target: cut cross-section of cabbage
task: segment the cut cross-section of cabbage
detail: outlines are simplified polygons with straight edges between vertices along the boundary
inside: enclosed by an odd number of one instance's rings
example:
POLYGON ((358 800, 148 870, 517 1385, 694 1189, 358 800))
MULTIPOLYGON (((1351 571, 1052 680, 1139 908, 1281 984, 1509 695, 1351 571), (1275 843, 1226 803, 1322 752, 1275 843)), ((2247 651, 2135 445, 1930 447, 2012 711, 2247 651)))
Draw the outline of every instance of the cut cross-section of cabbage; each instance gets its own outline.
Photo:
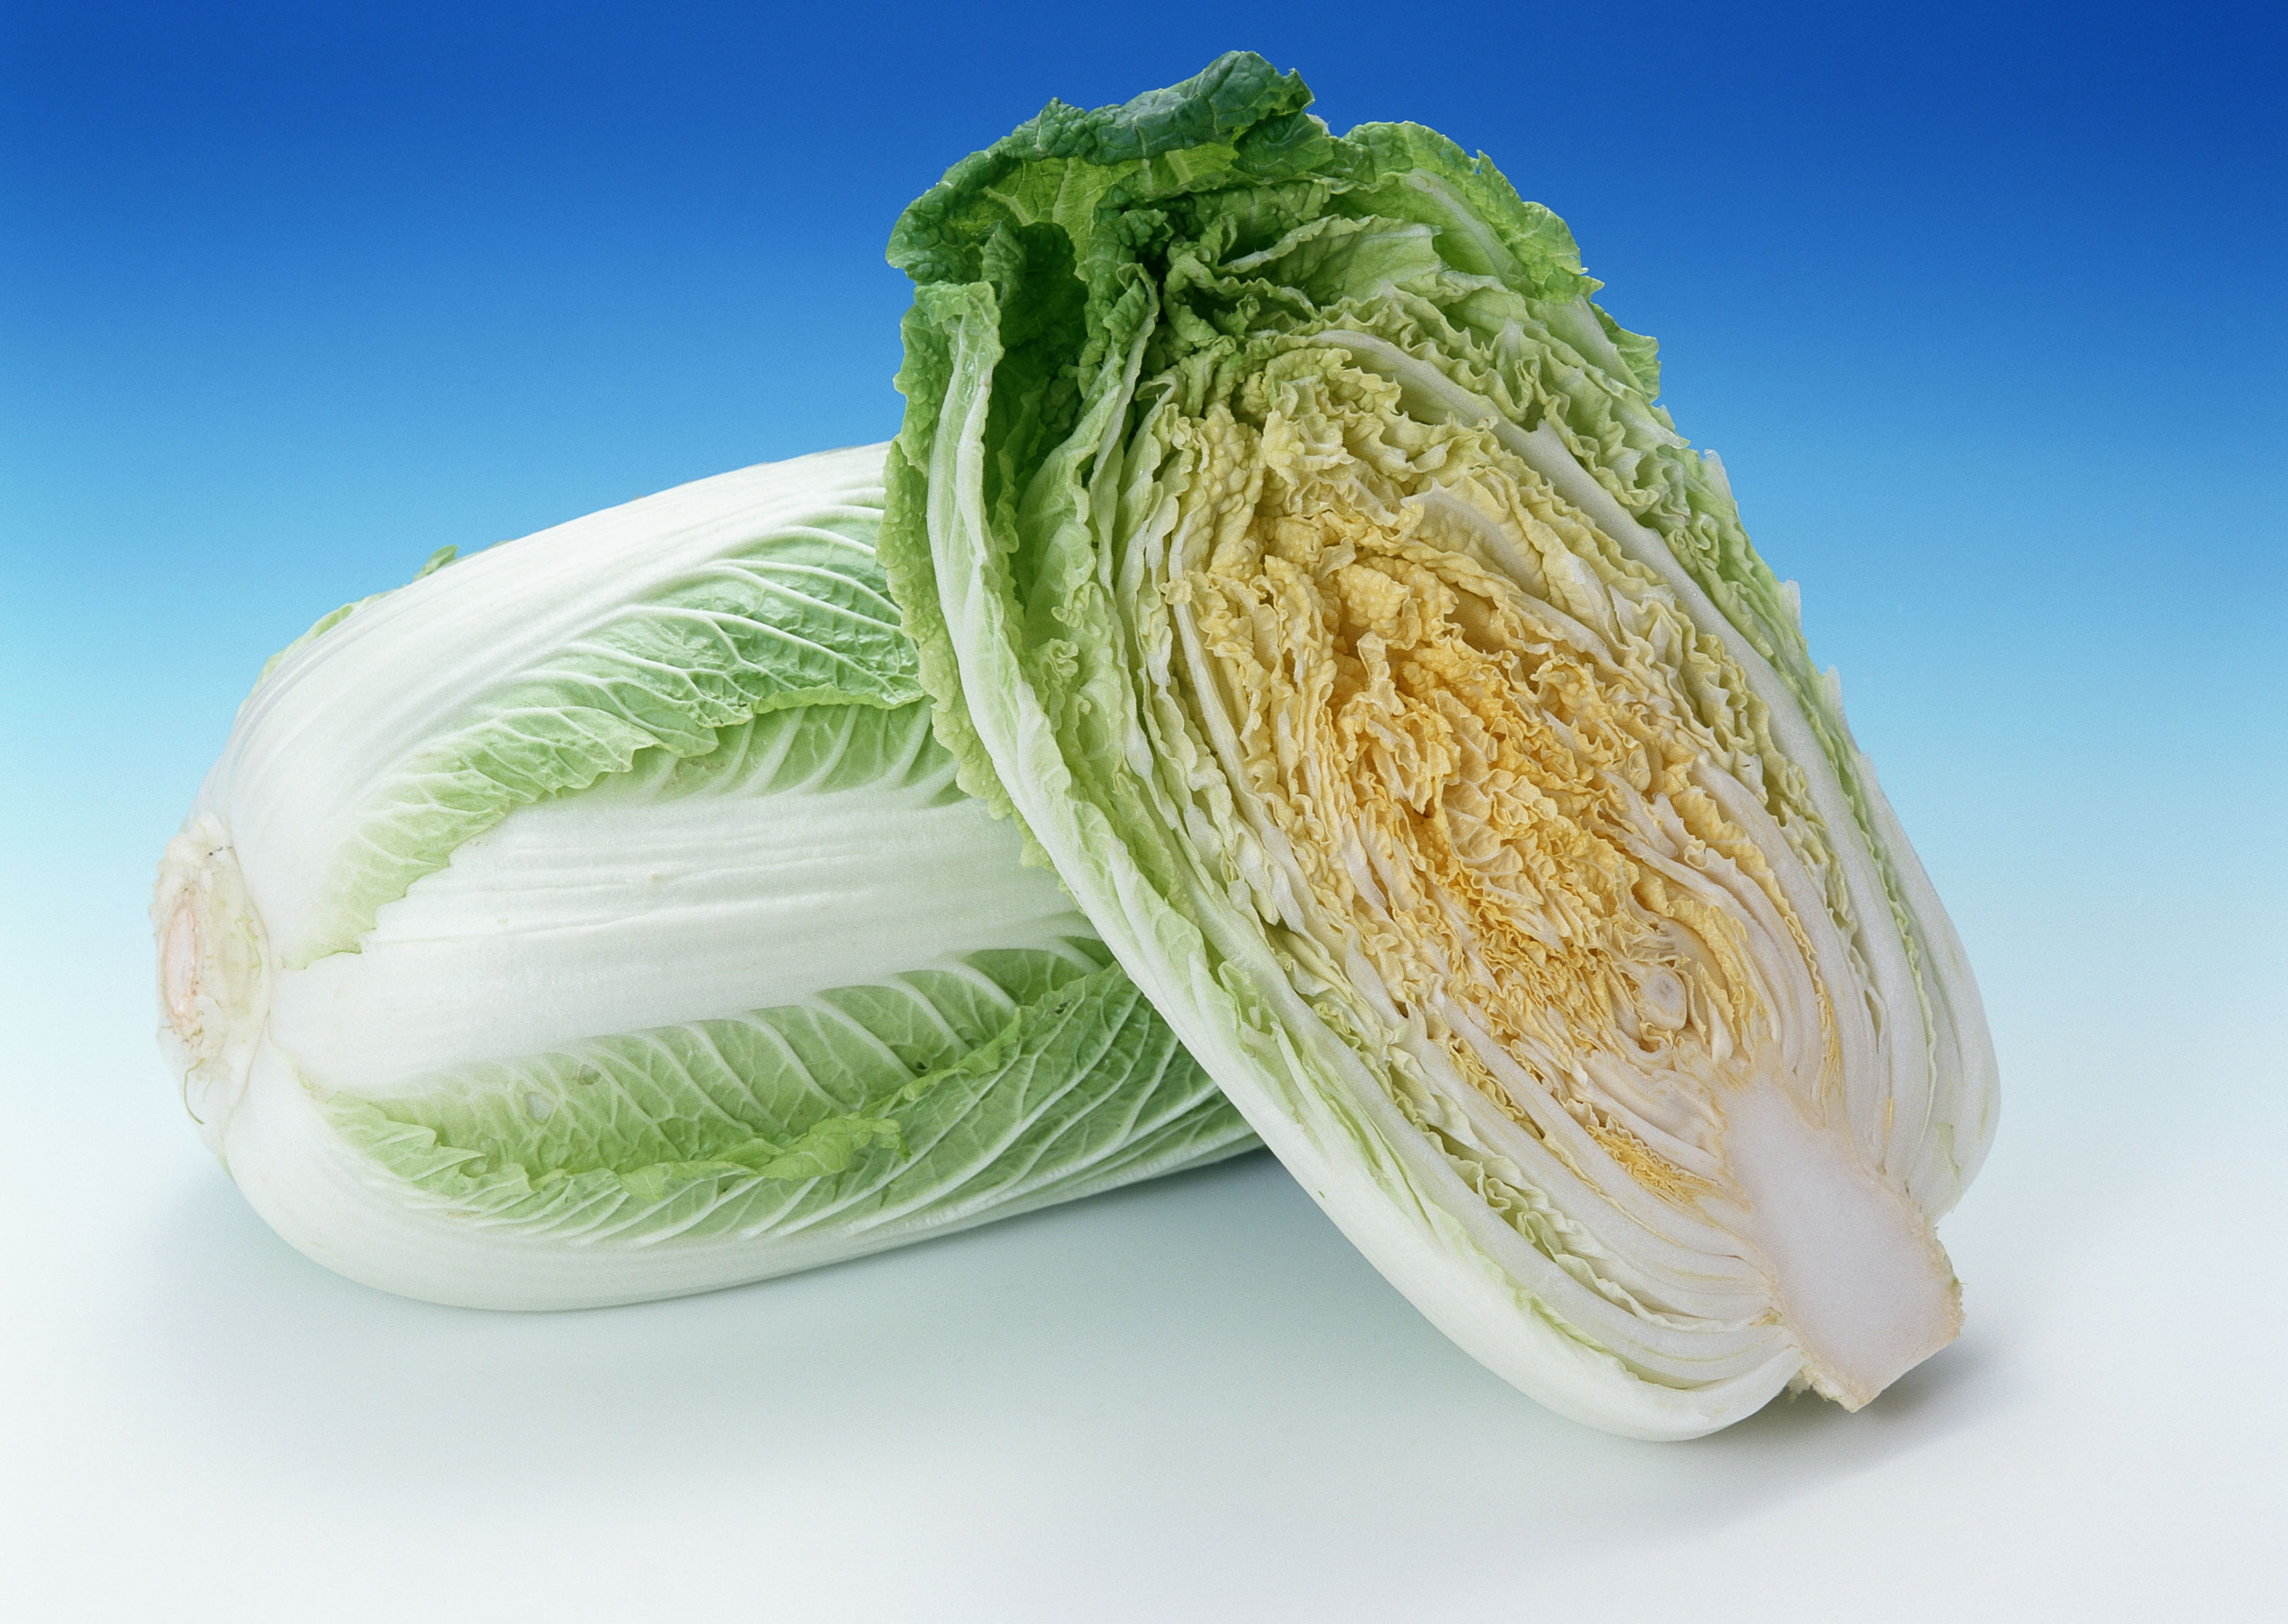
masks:
POLYGON ((155 902, 163 1042, 201 1130, 263 1216, 298 1248, 349 1276, 409 1295, 487 1307, 584 1306, 705 1289, 853 1256, 1229 1155, 1254 1140, 1044 869, 1024 867, 1018 834, 957 788, 875 560, 883 447, 730 472, 492 549, 327 618, 267 669, 161 867, 155 902))
POLYGON ((1299 80, 1235 54, 1185 84, 1092 114, 1061 106, 956 168, 900 222, 891 255, 916 281, 883 552, 948 743, 972 791, 1019 815, 1123 963, 1307 1189, 1391 1279, 1460 1344, 1531 1395, 1591 1424, 1650 1438, 1706 1433, 1802 1382, 1855 1408, 1957 1334, 1959 1294, 1932 1228, 1974 1174, 1994 1126, 1994 1069, 1975 989, 1953 933, 1804 645, 1792 598, 1751 551, 1718 463, 1690 450, 1656 405, 1654 346, 1599 310, 1563 224, 1432 131, 1402 124, 1330 136, 1299 80))

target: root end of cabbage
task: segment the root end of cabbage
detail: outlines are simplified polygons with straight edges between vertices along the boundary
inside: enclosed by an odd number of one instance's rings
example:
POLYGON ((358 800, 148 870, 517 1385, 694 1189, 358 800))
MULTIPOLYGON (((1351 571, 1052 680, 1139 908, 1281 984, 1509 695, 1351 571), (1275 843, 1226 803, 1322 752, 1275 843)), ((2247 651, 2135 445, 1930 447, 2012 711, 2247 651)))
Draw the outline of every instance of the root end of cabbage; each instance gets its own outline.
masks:
POLYGON ((1847 1132, 1839 1126, 1815 1124, 1776 1086, 1760 1085, 1744 1090, 1728 1108, 1725 1146, 1728 1168, 1751 1204, 1745 1228, 1766 1258, 1781 1317, 1801 1347, 1813 1389, 1853 1411, 1863 1406, 1900 1375, 1953 1341, 1962 1324, 1959 1291, 1950 1266, 1922 1214, 1898 1186, 1865 1165, 1847 1132))
POLYGON ((234 858, 227 833, 212 815, 196 812, 168 846, 161 862, 150 915, 159 942, 158 968, 162 1048, 182 1088, 184 1103, 211 1148, 221 1154, 223 1121, 242 1093, 251 1048, 266 1016, 269 980, 267 942, 234 858))

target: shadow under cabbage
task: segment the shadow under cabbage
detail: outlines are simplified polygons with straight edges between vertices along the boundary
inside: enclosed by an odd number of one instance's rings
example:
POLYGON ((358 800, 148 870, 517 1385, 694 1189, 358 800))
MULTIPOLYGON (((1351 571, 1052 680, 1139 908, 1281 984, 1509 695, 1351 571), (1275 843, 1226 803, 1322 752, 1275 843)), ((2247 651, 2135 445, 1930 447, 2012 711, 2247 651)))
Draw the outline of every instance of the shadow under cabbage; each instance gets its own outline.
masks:
POLYGON ((1369 1495, 1378 1539, 1447 1539, 1478 1521, 1505 1552, 1578 1550, 1707 1533, 1930 1445, 2011 1401, 2013 1385, 1975 1335, 1911 1374, 1858 1416, 1812 1398, 1788 1401, 1696 1445, 1648 1445, 1603 1436, 1540 1410, 1453 1348, 1371 1271, 1268 1156, 1260 1153, 852 1263, 697 1297, 616 1309, 532 1314, 451 1309, 393 1297, 334 1276, 280 1242, 218 1176, 180 1192, 151 1233, 145 1326, 176 1389, 159 1424, 200 1430, 190 1444, 260 1475, 350 1501, 421 1495, 441 1514, 504 1494, 554 1501, 660 1492, 774 1493, 804 1485, 941 1486, 1042 1526, 1133 1525, 1200 1544, 1325 1533, 1369 1495))

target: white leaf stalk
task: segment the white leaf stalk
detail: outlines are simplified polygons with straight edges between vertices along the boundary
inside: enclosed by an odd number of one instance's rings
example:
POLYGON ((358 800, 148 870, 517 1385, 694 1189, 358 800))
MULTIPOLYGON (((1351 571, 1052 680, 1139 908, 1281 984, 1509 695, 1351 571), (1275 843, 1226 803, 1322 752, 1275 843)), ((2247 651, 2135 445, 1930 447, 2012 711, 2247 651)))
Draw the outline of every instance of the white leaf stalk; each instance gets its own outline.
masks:
POLYGON ((270 1224, 309 1256, 368 1284, 441 1302, 506 1308, 577 1307, 699 1291, 846 1257, 1232 1154, 1253 1140, 1044 870, 1021 864, 1018 834, 956 788, 874 559, 883 447, 730 472, 502 545, 329 616, 266 670, 162 865, 154 904, 163 1046, 199 1130, 270 1224))

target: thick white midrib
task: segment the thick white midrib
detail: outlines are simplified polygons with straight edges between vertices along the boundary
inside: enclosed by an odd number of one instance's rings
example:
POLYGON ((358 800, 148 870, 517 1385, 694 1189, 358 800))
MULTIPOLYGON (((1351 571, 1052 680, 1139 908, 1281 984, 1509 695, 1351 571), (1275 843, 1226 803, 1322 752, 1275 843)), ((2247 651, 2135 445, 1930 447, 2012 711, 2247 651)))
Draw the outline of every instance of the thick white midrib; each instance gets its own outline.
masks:
POLYGON ((1548 306, 1547 323, 1554 336, 1571 345, 1584 360, 1619 377, 1634 380, 1634 374, 1598 321, 1585 297, 1577 296, 1567 305, 1548 306))
POLYGON ((520 673, 536 653, 556 649, 631 603, 644 602, 754 535, 783 527, 790 519, 835 519, 878 516, 878 507, 858 501, 864 490, 790 488, 781 464, 729 471, 495 545, 385 595, 286 660, 251 698, 232 754, 245 757, 257 741, 293 746, 303 730, 323 730, 325 717, 297 717, 300 672, 322 665, 330 689, 363 673, 389 678, 372 690, 361 689, 361 754, 393 762, 432 735, 440 709, 438 695, 467 693, 466 673, 445 664, 415 662, 406 653, 409 641, 437 654, 481 652, 489 672, 520 673), (487 589, 497 577, 512 578, 518 589, 509 602, 487 589))
POLYGON ((333 955, 274 978, 270 1015, 271 1037, 316 1086, 384 1097, 431 1074, 487 1061, 509 1061, 581 1041, 791 1004, 833 987, 868 985, 993 947, 1059 950, 1069 938, 1093 934, 1049 874, 1022 866, 1017 834, 973 800, 944 801, 926 779, 916 785, 742 796, 700 793, 647 802, 630 796, 569 796, 519 810, 381 910, 360 952, 333 955))
POLYGON ((277 764, 334 790, 328 805, 308 808, 330 821, 355 818, 374 785, 436 737, 441 726, 482 719, 471 698, 536 674, 629 611, 697 578, 771 524, 762 512, 743 512, 666 535, 655 531, 593 537, 583 555, 568 554, 544 572, 518 572, 521 551, 550 538, 527 538, 473 558, 463 575, 427 577, 347 621, 273 675, 276 688, 255 710, 234 754, 237 776, 254 778, 253 795, 277 764), (345 735, 330 699, 346 691, 361 696, 357 729, 345 735), (480 563, 517 574, 517 591, 505 598, 484 590, 480 563), (548 576, 571 574, 576 567, 590 579, 576 592, 553 589, 548 576), (306 674, 322 683, 314 704, 298 679, 306 674))
POLYGON ((1871 763, 1859 757, 1871 813, 1895 853, 1902 883, 1919 919, 1950 1012, 1955 1016, 1950 1036, 1958 1066, 1933 1095, 1934 1119, 1950 1123, 1956 1130, 1952 1158, 1934 1133, 1927 1135, 1920 1156, 1906 1183, 1934 1222, 1950 1211, 1979 1170, 1990 1146, 1998 1119, 1998 1066, 1979 988, 1958 935, 1877 779, 1871 763), (1966 1127, 1971 1143, 1962 1143, 1966 1127))
MULTIPOLYGON (((1883 887, 1876 879, 1855 814, 1820 742, 1797 714, 1799 702, 1768 661, 1740 636, 1659 540, 1637 521, 1584 469, 1545 421, 1529 432, 1520 429, 1492 404, 1385 340, 1351 329, 1328 329, 1310 337, 1313 345, 1349 351, 1378 371, 1472 422, 1492 430, 1504 446, 1547 479, 1560 495, 1671 589, 1696 628, 1723 642, 1765 705, 1782 749, 1804 772, 1817 811, 1827 826, 1859 924, 1859 941, 1887 1003, 1895 1010, 1919 1008, 1920 995, 1883 887)), ((1898 1132, 1912 1136, 1938 1090, 1934 1057, 1920 1044, 1893 1043, 1887 1095, 1900 1103, 1898 1132)), ((1921 911, 1927 899, 1915 897, 1911 905, 1921 911)))
MULTIPOLYGON (((1855 1054, 1879 1073, 1890 1070, 1888 1050, 1895 1046, 1896 1032, 1876 1030, 1865 1010, 1847 955, 1848 945, 1829 913, 1817 881, 1799 861, 1760 800, 1722 768, 1704 761, 1695 767, 1694 782, 1716 800, 1722 813, 1745 831, 1766 857, 1787 905, 1811 946, 1813 963, 1827 994, 1827 1015, 1847 1073, 1855 1054)), ((1846 1089, 1845 1118, 1863 1137, 1865 1152, 1879 1164, 1887 1146, 1883 1135, 1867 1123, 1846 1089)), ((1831 1102, 1819 1097, 1823 1067, 1815 1063, 1812 1076, 1799 1078, 1813 1091, 1812 1106, 1823 1113, 1831 1102)))
POLYGON ((322 883, 346 842, 353 840, 370 788, 436 735, 441 717, 472 718, 468 696, 534 667, 627 608, 671 589, 758 536, 811 521, 876 518, 879 511, 855 503, 870 458, 878 487, 879 448, 832 455, 852 464, 849 477, 822 490, 781 463, 717 476, 488 550, 393 593, 348 619, 284 662, 254 698, 218 766, 214 788, 279 961, 295 963, 308 948, 329 903, 322 883), (357 726, 342 726, 338 696, 356 695, 357 726), (484 590, 497 575, 515 581, 511 594, 484 590))

